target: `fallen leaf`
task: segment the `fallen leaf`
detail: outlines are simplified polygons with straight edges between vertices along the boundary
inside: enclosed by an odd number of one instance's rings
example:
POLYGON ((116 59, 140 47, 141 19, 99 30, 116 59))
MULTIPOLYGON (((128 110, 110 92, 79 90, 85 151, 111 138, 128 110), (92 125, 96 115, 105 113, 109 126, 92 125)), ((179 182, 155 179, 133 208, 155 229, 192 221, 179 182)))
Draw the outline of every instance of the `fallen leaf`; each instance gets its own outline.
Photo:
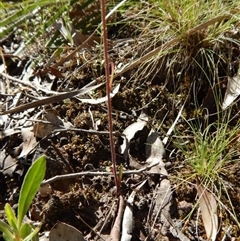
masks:
POLYGON ((240 94, 240 67, 239 67, 237 75, 233 77, 228 79, 227 89, 225 95, 224 100, 222 105, 222 109, 225 110, 229 107, 240 94))
POLYGON ((29 103, 13 108, 2 113, 0 113, 0 115, 11 114, 26 110, 32 108, 38 107, 44 105, 54 103, 65 100, 65 99, 72 98, 75 96, 80 95, 82 95, 94 90, 104 84, 98 84, 98 85, 87 87, 83 87, 82 89, 73 91, 66 92, 56 95, 42 99, 29 103))
POLYGON ((31 122, 26 122, 26 126, 23 126, 21 130, 21 131, 23 142, 22 150, 18 158, 23 157, 30 153, 36 146, 38 142, 37 141, 33 131, 33 126, 31 122), (30 127, 28 126, 31 125, 30 127))
POLYGON ((124 213, 123 217, 122 226, 122 232, 121 241, 131 241, 132 237, 134 223, 133 218, 133 203, 136 192, 134 191, 132 191, 132 192, 127 201, 127 202, 124 213))
POLYGON ((81 232, 72 226, 65 223, 61 222, 58 221, 53 227, 50 231, 49 236, 49 240, 52 241, 85 241, 85 240, 81 232))
POLYGON ((133 210, 134 199, 137 192, 138 191, 140 190, 147 181, 148 180, 145 180, 134 189, 128 198, 127 202, 123 216, 122 227, 122 232, 121 241, 131 241, 133 232, 134 225, 133 210))
POLYGON ((212 241, 215 241, 217 236, 218 230, 218 222, 217 207, 217 203, 215 198, 213 194, 210 192, 197 180, 197 190, 199 198, 199 203, 202 216, 202 218, 206 233, 208 239, 212 241))
POLYGON ((55 130, 58 129, 67 128, 65 129, 70 128, 72 127, 71 123, 67 122, 66 122, 59 117, 53 112, 55 111, 47 111, 43 119, 48 121, 49 123, 44 122, 46 121, 40 121, 35 123, 33 129, 33 130, 35 137, 42 138, 49 135, 50 134, 55 130))
POLYGON ((121 236, 121 226, 124 210, 124 200, 122 195, 120 195, 119 198, 118 210, 116 218, 114 222, 114 224, 111 230, 110 237, 108 237, 107 241, 119 241, 121 236))
POLYGON ((147 119, 146 115, 145 118, 141 118, 141 114, 137 121, 128 126, 123 132, 123 143, 120 147, 120 151, 119 149, 120 154, 123 154, 126 161, 128 159, 128 155, 130 143, 131 140, 137 132, 142 130, 147 123, 147 119))
MULTIPOLYGON (((79 100, 84 103, 95 104, 99 104, 107 101, 107 96, 104 97, 96 99, 84 99, 76 97, 79 100)), ((120 86, 120 84, 118 84, 114 89, 112 93, 110 93, 110 97, 112 98, 118 93, 120 86)))
POLYGON ((57 128, 58 128, 57 126, 49 123, 40 122, 36 122, 34 125, 33 130, 34 136, 38 138, 42 138, 49 135, 50 134, 57 128))
POLYGON ((150 169, 149 172, 150 173, 155 173, 162 174, 166 175, 165 169, 164 167, 165 165, 162 159, 165 153, 165 150, 162 142, 159 136, 158 132, 157 132, 152 129, 149 134, 147 140, 145 152, 146 152, 146 158, 147 158, 146 162, 148 165, 152 165, 156 163, 157 163, 157 165, 150 169), (161 169, 161 168, 163 168, 162 172, 161 169))
POLYGON ((9 175, 11 178, 18 165, 18 161, 14 158, 11 157, 11 155, 7 155, 5 150, 2 150, 0 154, 0 167, 1 171, 3 174, 4 175, 9 175))

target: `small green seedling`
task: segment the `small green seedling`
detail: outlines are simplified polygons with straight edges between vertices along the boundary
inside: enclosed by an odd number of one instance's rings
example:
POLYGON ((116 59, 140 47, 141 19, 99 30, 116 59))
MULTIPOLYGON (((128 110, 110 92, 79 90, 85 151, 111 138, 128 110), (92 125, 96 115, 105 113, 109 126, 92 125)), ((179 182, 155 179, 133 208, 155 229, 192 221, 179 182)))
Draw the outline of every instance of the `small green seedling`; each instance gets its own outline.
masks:
POLYGON ((34 197, 37 192, 44 177, 46 169, 46 160, 44 156, 42 156, 36 160, 29 169, 25 176, 20 192, 18 207, 18 213, 17 218, 11 206, 7 203, 5 206, 5 213, 8 224, 0 219, 0 231, 2 231, 4 240, 9 241, 33 241, 38 240, 37 234, 41 227, 41 225, 34 229, 30 224, 23 221, 24 217, 26 214, 31 204, 34 197))

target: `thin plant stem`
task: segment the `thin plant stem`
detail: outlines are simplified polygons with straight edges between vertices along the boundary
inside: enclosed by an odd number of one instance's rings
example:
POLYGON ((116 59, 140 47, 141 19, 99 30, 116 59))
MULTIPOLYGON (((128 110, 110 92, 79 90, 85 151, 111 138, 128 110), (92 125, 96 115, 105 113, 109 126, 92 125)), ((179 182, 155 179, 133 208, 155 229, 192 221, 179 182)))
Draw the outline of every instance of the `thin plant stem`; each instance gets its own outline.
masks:
MULTIPOLYGON (((118 180, 117 172, 116 167, 116 156, 115 149, 113 132, 112 113, 111 97, 110 96, 112 84, 112 79, 110 79, 109 67, 108 54, 107 32, 106 15, 106 11, 105 0, 101 0, 101 15, 102 19, 103 39, 104 50, 105 70, 106 81, 107 99, 108 114, 109 132, 110 141, 111 155, 113 167, 113 173, 116 187, 116 191, 117 195, 119 194, 120 184, 118 180)), ((113 66, 112 64, 112 72, 114 71, 113 66)))

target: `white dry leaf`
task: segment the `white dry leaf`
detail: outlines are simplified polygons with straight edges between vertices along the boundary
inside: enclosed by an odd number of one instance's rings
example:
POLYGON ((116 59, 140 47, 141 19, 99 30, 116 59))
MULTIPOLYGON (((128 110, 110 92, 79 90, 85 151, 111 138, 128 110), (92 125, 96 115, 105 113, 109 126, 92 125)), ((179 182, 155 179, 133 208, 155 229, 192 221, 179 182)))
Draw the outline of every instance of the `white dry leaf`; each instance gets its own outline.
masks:
MULTIPOLYGON (((104 97, 96 99, 84 99, 76 97, 79 100, 84 103, 94 104, 98 104, 103 103, 107 101, 107 96, 104 97)), ((120 84, 118 84, 113 90, 111 94, 110 92, 110 97, 112 98, 118 93, 120 86, 120 84)))
POLYGON ((155 223, 161 223, 160 230, 162 235, 166 235, 171 231, 172 235, 180 240, 189 241, 185 235, 173 225, 173 222, 171 218, 172 193, 170 181, 168 177, 168 173, 165 167, 165 163, 163 161, 163 156, 165 155, 165 151, 164 146, 162 142, 158 133, 152 129, 149 134, 147 139, 146 148, 146 159, 147 157, 146 163, 149 165, 157 164, 149 170, 148 173, 153 174, 159 174, 159 183, 156 187, 155 192, 153 209, 151 215, 151 219, 153 220, 152 229, 154 229, 155 223))
POLYGON ((64 241, 68 240, 69 241, 85 241, 85 240, 81 232, 74 227, 65 223, 58 221, 53 227, 50 231, 49 236, 49 240, 52 241, 64 241))
POLYGON ((149 173, 155 173, 162 174, 166 175, 164 165, 165 167, 165 165, 162 159, 165 153, 165 150, 162 142, 159 136, 158 132, 157 132, 152 129, 151 130, 148 136, 146 146, 145 153, 146 151, 146 159, 147 157, 146 164, 147 162, 149 166, 154 164, 158 164, 151 169, 150 169, 149 173), (162 167, 162 171, 161 169, 162 167))
POLYGON ((128 198, 124 213, 123 217, 122 226, 122 230, 121 241, 131 241, 132 237, 133 230, 134 226, 133 209, 133 205, 135 196, 137 192, 138 191, 142 188, 147 181, 148 180, 145 180, 135 188, 132 192, 128 198))
POLYGON ((197 183, 197 190, 199 197, 199 203, 202 216, 202 218, 206 233, 208 239, 212 241, 215 241, 217 236, 218 230, 218 225, 217 204, 216 200, 213 194, 208 191, 207 190, 203 185, 199 183, 199 180, 197 183))
POLYGON ((120 147, 119 153, 124 155, 124 159, 127 160, 128 158, 128 153, 131 139, 134 137, 137 132, 142 130, 146 124, 147 123, 147 119, 139 118, 142 116, 140 116, 137 121, 128 126, 123 132, 123 143, 120 147))
POLYGON ((18 158, 23 157, 30 153, 36 146, 38 142, 37 141, 35 135, 34 137, 33 126, 31 125, 29 128, 27 125, 31 123, 32 122, 26 122, 26 125, 27 127, 22 127, 21 131, 23 142, 22 150, 18 158))
POLYGON ((134 190, 129 197, 127 201, 127 205, 126 205, 123 217, 122 226, 122 232, 121 241, 131 241, 132 237, 133 227, 134 226, 133 219, 133 203, 135 196, 136 192, 134 190))
POLYGON ((18 161, 14 158, 11 157, 11 155, 7 155, 6 151, 5 150, 4 148, 0 153, 0 167, 1 171, 3 174, 4 175, 9 175, 11 178, 18 165, 18 161))
POLYGON ((224 99, 222 106, 222 109, 225 110, 229 107, 240 94, 240 67, 239 67, 237 75, 233 77, 228 79, 227 89, 225 94, 224 99))
MULTIPOLYGON (((1 131, 0 129, 0 139, 4 138, 5 137, 10 136, 14 134, 20 133, 21 131, 17 128, 13 128, 4 130, 1 131)), ((0 118, 1 120, 1 116, 0 118)), ((0 125, 1 127, 1 123, 0 125)))

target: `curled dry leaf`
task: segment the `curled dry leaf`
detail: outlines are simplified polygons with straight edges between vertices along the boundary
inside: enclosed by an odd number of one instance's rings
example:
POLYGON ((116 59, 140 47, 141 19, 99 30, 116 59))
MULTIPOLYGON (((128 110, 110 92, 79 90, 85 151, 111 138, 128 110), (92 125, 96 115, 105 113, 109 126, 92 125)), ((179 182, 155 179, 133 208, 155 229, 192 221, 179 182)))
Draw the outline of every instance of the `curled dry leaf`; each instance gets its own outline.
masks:
POLYGON ((206 234, 209 240, 214 241, 215 241, 217 236, 218 230, 218 222, 217 207, 217 203, 215 198, 213 194, 211 193, 197 180, 197 190, 199 197, 199 203, 202 216, 203 223, 205 228, 206 234))
POLYGON ((123 217, 122 226, 122 232, 121 241, 131 241, 132 237, 134 221, 133 220, 133 203, 136 192, 134 190, 129 197, 127 201, 127 202, 124 213, 123 217))
POLYGON ((33 131, 33 126, 31 122, 26 122, 26 126, 22 127, 21 131, 22 135, 23 143, 22 150, 18 158, 23 157, 30 153, 36 146, 38 142, 37 141, 33 131), (29 126, 30 124, 30 128, 29 126))
POLYGON ((3 175, 7 175, 12 176, 18 165, 18 161, 10 155, 7 155, 5 150, 2 150, 0 154, 0 165, 1 173, 2 171, 3 175))
MULTIPOLYGON (((104 97, 96 99, 86 99, 78 98, 77 96, 77 99, 84 103, 95 104, 99 104, 104 102, 107 101, 107 96, 104 97)), ((112 98, 118 93, 120 86, 120 84, 119 84, 114 88, 112 93, 110 93, 110 97, 112 98)))
POLYGON ((133 205, 135 196, 138 190, 139 191, 141 189, 146 182, 148 180, 145 180, 133 190, 129 197, 128 198, 124 213, 123 217, 122 226, 122 232, 121 241, 131 241, 132 237, 133 229, 134 225, 133 212, 133 205))
POLYGON ((131 139, 132 139, 137 132, 142 130, 147 123, 148 118, 147 117, 147 116, 140 115, 137 121, 128 126, 123 132, 123 134, 124 138, 123 143, 120 147, 120 148, 119 152, 124 155, 125 160, 129 159, 128 158, 128 153, 131 139))
POLYGON ((121 236, 120 233, 121 235, 121 224, 123 216, 124 208, 124 200, 122 195, 120 195, 119 198, 119 202, 117 216, 115 220, 114 224, 111 230, 110 237, 109 239, 106 240, 113 241, 119 241, 121 236))
POLYGON ((158 164, 152 168, 149 172, 152 173, 164 174, 165 175, 168 173, 164 171, 165 169, 164 167, 165 165, 162 159, 165 153, 165 150, 162 142, 160 138, 158 133, 152 129, 149 134, 147 139, 146 148, 146 156, 148 165, 152 165, 156 163, 158 164), (160 169, 163 168, 162 170, 160 169))
POLYGON ((231 78, 229 78, 227 86, 227 88, 224 99, 222 106, 223 111, 224 110, 227 109, 240 94, 240 67, 239 67, 237 75, 231 78))
POLYGON ((67 128, 71 127, 70 124, 71 123, 65 122, 52 111, 48 111, 45 116, 45 119, 50 122, 49 123, 43 122, 36 122, 34 125, 33 130, 35 137, 42 138, 52 133, 52 131, 57 130, 55 129, 67 128))

